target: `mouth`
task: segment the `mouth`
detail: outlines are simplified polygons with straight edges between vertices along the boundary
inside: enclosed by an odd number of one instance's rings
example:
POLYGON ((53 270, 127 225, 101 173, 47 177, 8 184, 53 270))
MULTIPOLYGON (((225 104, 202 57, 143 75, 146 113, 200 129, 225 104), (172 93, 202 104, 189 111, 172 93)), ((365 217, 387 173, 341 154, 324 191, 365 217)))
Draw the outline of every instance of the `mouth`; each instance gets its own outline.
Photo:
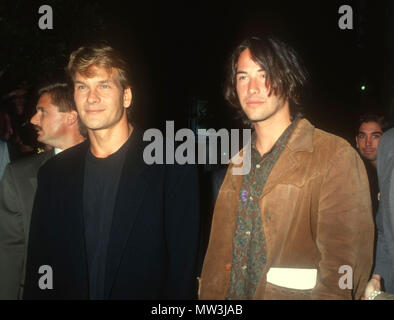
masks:
POLYGON ((96 110, 86 110, 84 111, 88 114, 96 114, 100 113, 104 111, 103 109, 100 109, 96 110))
POLYGON ((34 126, 34 129, 38 135, 39 134, 42 132, 42 128, 40 127, 34 126))
POLYGON ((368 154, 376 152, 375 151, 375 149, 364 149, 364 151, 363 149, 364 153, 368 153, 368 154))
POLYGON ((252 107, 260 105, 265 103, 265 101, 259 100, 247 100, 246 103, 247 106, 251 106, 252 107))
POLYGON ((37 140, 41 142, 42 137, 43 135, 43 131, 42 130, 38 130, 37 132, 36 130, 37 136, 37 140))

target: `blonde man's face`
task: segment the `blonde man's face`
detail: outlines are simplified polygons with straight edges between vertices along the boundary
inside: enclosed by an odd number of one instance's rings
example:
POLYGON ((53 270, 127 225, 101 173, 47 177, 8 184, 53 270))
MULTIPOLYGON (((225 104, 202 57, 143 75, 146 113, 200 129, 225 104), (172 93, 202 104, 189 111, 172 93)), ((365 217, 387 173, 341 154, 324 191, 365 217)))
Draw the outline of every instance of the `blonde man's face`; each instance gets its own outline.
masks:
POLYGON ((98 130, 111 128, 117 125, 122 121, 127 121, 126 110, 131 105, 131 93, 130 89, 122 89, 119 79, 118 69, 114 68, 109 71, 103 67, 92 66, 93 70, 88 70, 91 77, 88 77, 77 72, 75 76, 74 87, 74 97, 79 116, 81 120, 88 129, 93 130, 98 130))

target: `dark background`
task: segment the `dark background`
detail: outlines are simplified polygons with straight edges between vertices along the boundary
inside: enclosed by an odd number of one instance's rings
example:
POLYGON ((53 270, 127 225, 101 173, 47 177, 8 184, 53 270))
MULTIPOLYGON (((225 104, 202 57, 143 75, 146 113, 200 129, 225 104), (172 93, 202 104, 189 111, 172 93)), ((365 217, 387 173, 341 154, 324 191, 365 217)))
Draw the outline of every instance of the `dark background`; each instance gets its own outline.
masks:
POLYGON ((393 100, 393 62, 394 0, 318 1, 209 1, 156 2, 146 1, 5 1, 0 3, 0 88, 1 104, 7 104, 5 95, 25 79, 34 88, 41 79, 66 65, 70 52, 82 44, 103 39, 125 51, 131 60, 134 82, 134 97, 135 119, 145 127, 162 127, 165 120, 176 120, 176 128, 189 127, 191 115, 198 101, 206 101, 206 108, 199 116, 198 122, 215 129, 241 127, 241 123, 233 119, 235 112, 223 102, 222 89, 226 62, 232 48, 247 36, 271 33, 288 42, 299 52, 310 74, 310 85, 306 90, 305 115, 318 127, 341 136, 353 143, 359 114, 371 110, 385 115, 392 124, 394 111, 393 100), (41 30, 38 26, 39 15, 38 8, 45 3, 53 8, 53 30, 41 30), (346 4, 353 8, 353 30, 339 30, 339 7, 346 4), (366 91, 361 90, 362 85, 366 85, 366 91))

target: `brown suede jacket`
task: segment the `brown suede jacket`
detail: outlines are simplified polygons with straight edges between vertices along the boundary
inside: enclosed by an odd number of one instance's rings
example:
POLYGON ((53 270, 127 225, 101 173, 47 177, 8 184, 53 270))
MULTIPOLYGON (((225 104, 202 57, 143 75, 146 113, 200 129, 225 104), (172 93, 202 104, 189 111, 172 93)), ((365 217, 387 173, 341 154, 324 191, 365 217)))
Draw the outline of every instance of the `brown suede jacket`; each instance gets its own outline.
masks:
MULTIPOLYGON (((267 261, 253 299, 360 299, 370 276, 373 259, 374 229, 368 180, 364 165, 357 153, 344 139, 315 128, 305 119, 300 119, 282 154, 275 165, 267 181, 259 200, 262 223, 266 241, 267 261), (267 282, 267 273, 272 268, 294 268, 317 269, 316 285, 312 289, 304 290, 283 287, 267 282), (346 275, 345 290, 340 284, 346 275), (346 272, 339 270, 343 266, 347 266, 346 272)), ((232 169, 235 165, 231 162, 216 202, 209 243, 200 280, 199 299, 225 299, 229 284, 231 269, 233 246, 233 240, 242 176, 232 174, 232 169)))

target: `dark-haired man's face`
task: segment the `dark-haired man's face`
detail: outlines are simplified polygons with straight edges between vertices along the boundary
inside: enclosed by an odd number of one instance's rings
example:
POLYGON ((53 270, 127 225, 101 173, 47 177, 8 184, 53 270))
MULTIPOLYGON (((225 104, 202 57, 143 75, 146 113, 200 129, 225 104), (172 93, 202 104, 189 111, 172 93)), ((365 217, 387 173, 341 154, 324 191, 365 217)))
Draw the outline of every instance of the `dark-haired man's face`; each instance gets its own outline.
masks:
MULTIPOLYGON (((60 112, 57 106, 53 104, 50 94, 46 93, 39 98, 37 103, 35 115, 32 117, 30 122, 34 125, 34 127, 37 131, 38 136, 37 141, 47 144, 54 147, 60 147, 60 143, 64 137, 67 133, 66 129, 67 127, 67 116, 70 114, 66 112, 60 112)), ((71 112, 75 113, 75 111, 71 111, 71 112)))
POLYGON ((258 122, 266 120, 281 111, 285 105, 285 101, 272 93, 268 97, 269 89, 269 85, 266 81, 266 74, 262 67, 252 59, 249 49, 245 49, 240 55, 237 66, 236 83, 236 88, 240 104, 247 117, 253 122, 258 122))
POLYGON ((382 129, 378 123, 374 121, 366 122, 362 123, 359 129, 359 132, 356 138, 357 147, 361 155, 366 159, 372 162, 376 161, 377 157, 377 151, 379 142, 383 133, 382 129))

